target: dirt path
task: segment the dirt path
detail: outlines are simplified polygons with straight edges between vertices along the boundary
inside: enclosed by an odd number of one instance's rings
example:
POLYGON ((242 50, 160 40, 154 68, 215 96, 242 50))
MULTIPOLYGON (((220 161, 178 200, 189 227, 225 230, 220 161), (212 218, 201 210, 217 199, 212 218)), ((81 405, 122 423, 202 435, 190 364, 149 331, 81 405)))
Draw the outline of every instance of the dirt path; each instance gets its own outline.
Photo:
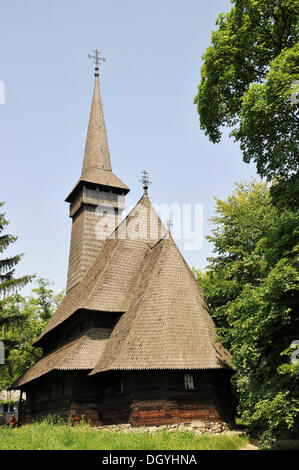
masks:
POLYGON ((259 448, 255 445, 251 443, 248 443, 246 446, 238 450, 259 450, 259 448))

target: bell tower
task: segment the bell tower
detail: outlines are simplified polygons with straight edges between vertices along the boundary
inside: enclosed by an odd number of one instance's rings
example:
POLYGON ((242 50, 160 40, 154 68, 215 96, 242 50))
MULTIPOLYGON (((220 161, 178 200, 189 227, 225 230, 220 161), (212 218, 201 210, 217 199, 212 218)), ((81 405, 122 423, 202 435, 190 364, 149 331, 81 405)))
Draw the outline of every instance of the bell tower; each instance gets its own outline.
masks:
POLYGON ((110 156, 106 132, 99 85, 99 65, 106 60, 101 57, 97 48, 92 55, 88 55, 95 62, 95 81, 83 163, 81 175, 75 186, 67 197, 66 202, 70 203, 70 216, 72 220, 72 227, 68 271, 67 285, 66 292, 81 281, 105 240, 113 231, 119 223, 122 211, 125 207, 125 195, 129 192, 129 188, 112 172, 110 156))

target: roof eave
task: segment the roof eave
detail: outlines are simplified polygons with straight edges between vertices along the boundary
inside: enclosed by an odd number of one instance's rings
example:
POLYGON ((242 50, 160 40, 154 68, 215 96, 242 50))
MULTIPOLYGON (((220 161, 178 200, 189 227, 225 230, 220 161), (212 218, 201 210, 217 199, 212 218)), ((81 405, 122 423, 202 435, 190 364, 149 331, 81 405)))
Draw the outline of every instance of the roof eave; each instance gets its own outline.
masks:
POLYGON ((73 315, 84 312, 103 313, 111 315, 116 317, 124 314, 125 312, 124 311, 114 310, 105 310, 101 309, 97 310, 93 310, 86 308, 79 307, 79 308, 74 311, 71 315, 53 327, 53 328, 46 332, 42 332, 38 338, 32 343, 33 346, 38 347, 42 347, 42 345, 45 339, 48 338, 48 334, 51 333, 57 328, 65 324, 66 321, 70 319, 73 315))
POLYGON ((104 189, 108 188, 115 189, 121 191, 126 195, 130 190, 125 184, 117 186, 115 185, 106 185, 99 183, 95 181, 90 181, 81 177, 80 177, 76 184, 68 195, 65 199, 65 202, 71 203, 73 199, 76 193, 76 192, 80 190, 84 184, 93 184, 103 188, 104 189))
POLYGON ((166 370, 170 371, 199 370, 224 370, 229 371, 234 374, 236 371, 233 367, 227 364, 226 366, 213 366, 215 367, 209 366, 192 366, 179 367, 175 366, 171 367, 160 367, 162 366, 155 367, 151 366, 147 367, 130 367, 126 368, 122 367, 116 368, 106 368, 98 371, 92 370, 89 374, 89 376, 107 372, 128 371, 126 372, 133 371, 161 371, 166 370))

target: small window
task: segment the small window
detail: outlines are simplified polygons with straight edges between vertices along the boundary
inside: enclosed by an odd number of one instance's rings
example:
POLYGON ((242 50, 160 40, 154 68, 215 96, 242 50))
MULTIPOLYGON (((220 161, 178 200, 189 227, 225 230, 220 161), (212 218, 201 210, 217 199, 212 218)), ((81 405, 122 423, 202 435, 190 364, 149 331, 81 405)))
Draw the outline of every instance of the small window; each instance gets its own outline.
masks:
POLYGON ((120 394, 124 393, 124 384, 122 378, 120 381, 119 387, 120 385, 119 392, 120 394))
POLYGON ((8 407, 9 405, 8 404, 4 404, 3 407, 3 412, 6 413, 8 412, 8 407))
POLYGON ((184 377, 184 382, 186 391, 187 390, 193 390, 195 389, 194 385, 194 381, 193 377, 190 373, 186 373, 184 377))

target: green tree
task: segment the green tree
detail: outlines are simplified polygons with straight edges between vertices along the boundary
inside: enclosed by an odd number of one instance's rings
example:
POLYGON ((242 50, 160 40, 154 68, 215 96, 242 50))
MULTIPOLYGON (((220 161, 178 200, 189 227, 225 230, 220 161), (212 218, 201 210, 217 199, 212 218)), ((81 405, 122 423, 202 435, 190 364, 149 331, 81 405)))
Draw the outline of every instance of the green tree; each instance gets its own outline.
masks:
POLYGON ((36 295, 30 298, 30 302, 34 305, 37 317, 44 321, 48 321, 62 300, 64 295, 64 290, 56 295, 53 289, 52 290, 53 283, 46 279, 41 278, 37 280, 37 288, 32 289, 32 293, 36 295))
POLYGON ((299 135, 298 130, 299 112, 294 86, 299 91, 299 62, 299 0, 232 0, 233 6, 228 15, 220 14, 216 22, 218 29, 212 33, 211 44, 203 55, 203 63, 201 71, 201 81, 194 101, 200 118, 200 125, 213 143, 220 142, 223 125, 233 128, 231 134, 240 144, 244 159, 247 163, 252 160, 256 163, 258 174, 270 180, 277 177, 279 184, 272 187, 273 194, 278 196, 287 194, 284 201, 290 203, 289 196, 292 195, 292 203, 298 202, 299 189, 298 184, 298 164, 299 160, 298 141, 299 135))
MULTIPOLYGON (((11 312, 11 315, 6 315, 4 307, 7 295, 20 289, 30 282, 35 277, 29 275, 16 278, 15 276, 15 267, 20 261, 23 255, 19 254, 14 256, 0 259, 0 326, 7 326, 14 322, 21 321, 23 318, 21 314, 17 312, 11 312)), ((12 244, 16 242, 17 238, 10 234, 2 234, 3 231, 9 223, 5 217, 5 213, 0 213, 0 255, 12 244)), ((2 207, 4 203, 0 201, 0 207, 2 207)))
POLYGON ((0 327, 0 336, 3 341, 11 346, 7 349, 6 363, 0 367, 0 390, 9 388, 27 369, 33 363, 41 357, 41 350, 31 345, 45 327, 52 315, 63 298, 63 292, 56 294, 51 287, 53 283, 44 279, 38 279, 36 282, 36 287, 32 289, 31 295, 24 297, 17 293, 6 298, 6 301, 3 307, 5 317, 9 319, 22 318, 21 322, 10 321, 4 326, 0 327))
POLYGON ((203 289, 212 313, 219 328, 219 333, 230 350, 236 370, 235 382, 240 398, 239 413, 251 426, 263 432, 264 441, 273 439, 285 431, 299 431, 299 364, 292 363, 290 359, 291 350, 290 345, 295 340, 299 340, 298 289, 298 215, 292 210, 281 211, 273 205, 269 190, 265 182, 238 183, 235 192, 224 201, 216 199, 216 216, 212 218, 214 229, 208 238, 214 245, 214 256, 209 259, 209 264, 205 273, 196 272, 198 279, 203 289))

